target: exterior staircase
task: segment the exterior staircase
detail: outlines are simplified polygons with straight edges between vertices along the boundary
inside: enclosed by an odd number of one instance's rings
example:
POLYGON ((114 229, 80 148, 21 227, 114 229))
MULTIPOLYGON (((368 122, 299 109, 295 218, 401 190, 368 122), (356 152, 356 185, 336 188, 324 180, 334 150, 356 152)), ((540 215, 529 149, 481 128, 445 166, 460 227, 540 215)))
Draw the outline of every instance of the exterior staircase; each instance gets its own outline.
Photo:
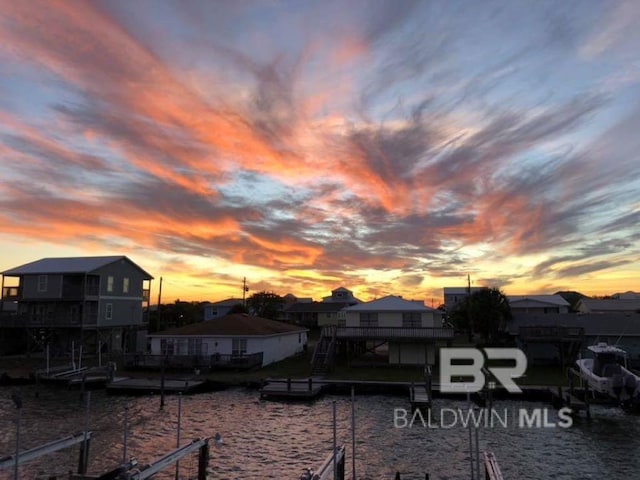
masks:
POLYGON ((324 376, 332 370, 334 364, 335 356, 336 339, 335 336, 335 329, 324 328, 320 338, 315 347, 312 359, 312 376, 324 376))

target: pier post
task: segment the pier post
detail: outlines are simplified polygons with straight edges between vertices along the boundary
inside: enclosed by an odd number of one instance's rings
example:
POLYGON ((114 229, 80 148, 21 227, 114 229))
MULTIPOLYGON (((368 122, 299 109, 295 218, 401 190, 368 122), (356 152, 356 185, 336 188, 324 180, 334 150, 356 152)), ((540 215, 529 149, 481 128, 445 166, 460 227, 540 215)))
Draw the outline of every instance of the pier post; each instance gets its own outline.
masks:
POLYGON ((14 476, 14 480, 19 480, 19 463, 20 441, 20 428, 21 422, 22 400, 20 394, 16 393, 12 394, 12 400, 13 400, 17 410, 16 425, 16 451, 15 455, 14 476))
POLYGON ((584 388, 584 399, 587 419, 590 420, 591 418, 590 410, 589 397, 589 383, 585 381, 584 388))
POLYGON ((313 380, 312 377, 309 377, 308 382, 308 389, 310 393, 312 390, 312 384, 313 380))
POLYGON ((165 356, 162 361, 161 374, 161 393, 160 406, 160 410, 163 410, 165 403, 165 374, 166 356, 165 356))
POLYGON ((291 391, 291 378, 287 378, 287 391, 291 391))
POLYGON ((204 445, 199 449, 198 464, 198 469, 197 480, 207 480, 207 469, 209 461, 209 444, 207 439, 204 445))
POLYGON ((91 392, 87 392, 86 401, 85 419, 83 437, 83 441, 80 448, 79 459, 78 473, 81 475, 85 475, 88 467, 88 463, 90 442, 90 438, 88 435, 89 418, 90 402, 91 392))

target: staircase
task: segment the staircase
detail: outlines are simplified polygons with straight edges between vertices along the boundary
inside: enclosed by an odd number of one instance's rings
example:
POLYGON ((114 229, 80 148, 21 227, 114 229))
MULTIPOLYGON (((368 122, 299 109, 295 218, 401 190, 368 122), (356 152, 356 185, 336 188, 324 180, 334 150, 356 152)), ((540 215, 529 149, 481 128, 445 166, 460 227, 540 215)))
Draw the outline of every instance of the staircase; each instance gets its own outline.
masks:
POLYGON ((315 347, 312 359, 312 368, 311 372, 312 376, 325 376, 332 369, 334 362, 336 340, 335 339, 335 329, 323 329, 321 337, 315 347))

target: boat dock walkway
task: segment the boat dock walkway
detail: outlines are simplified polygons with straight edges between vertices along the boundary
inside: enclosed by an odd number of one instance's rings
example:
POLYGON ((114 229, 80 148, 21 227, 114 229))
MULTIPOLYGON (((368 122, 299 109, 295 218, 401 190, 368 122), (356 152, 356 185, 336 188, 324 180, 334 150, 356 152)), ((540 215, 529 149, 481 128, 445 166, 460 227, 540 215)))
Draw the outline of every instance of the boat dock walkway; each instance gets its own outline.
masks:
POLYGON ((162 378, 137 378, 121 377, 115 378, 106 388, 108 394, 130 394, 134 395, 139 394, 160 393, 164 390, 165 393, 181 393, 186 394, 199 392, 206 389, 206 381, 190 379, 165 379, 163 383, 162 378))
POLYGON ((549 391, 551 393, 553 405, 557 408, 568 407, 575 413, 586 412, 587 418, 590 418, 590 407, 588 401, 588 392, 582 390, 582 398, 578 397, 579 392, 575 389, 567 387, 559 387, 555 388, 550 388, 549 391))

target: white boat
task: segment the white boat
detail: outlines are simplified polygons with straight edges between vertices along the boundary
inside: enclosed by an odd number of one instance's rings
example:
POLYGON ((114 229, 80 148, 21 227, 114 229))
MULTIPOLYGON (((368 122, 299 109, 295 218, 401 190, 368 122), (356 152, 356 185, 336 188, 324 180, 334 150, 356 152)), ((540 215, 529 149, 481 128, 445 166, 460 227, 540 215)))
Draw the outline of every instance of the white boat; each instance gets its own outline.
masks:
POLYGON ((593 358, 580 359, 576 362, 582 378, 587 382, 590 389, 613 397, 622 402, 632 401, 634 403, 640 402, 640 377, 628 370, 626 363, 627 354, 623 349, 601 342, 586 348, 593 354, 593 358))

